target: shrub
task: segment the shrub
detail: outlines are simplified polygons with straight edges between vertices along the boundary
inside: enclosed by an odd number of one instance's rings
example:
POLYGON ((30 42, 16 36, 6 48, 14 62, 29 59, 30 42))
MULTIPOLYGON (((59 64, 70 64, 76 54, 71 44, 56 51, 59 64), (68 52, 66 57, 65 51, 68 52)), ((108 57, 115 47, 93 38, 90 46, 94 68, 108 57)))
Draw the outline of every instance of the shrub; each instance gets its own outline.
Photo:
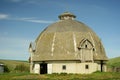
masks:
POLYGON ((9 68, 5 65, 4 66, 4 72, 10 72, 9 68))
POLYGON ((16 71, 25 72, 29 72, 29 67, 23 64, 19 64, 18 66, 17 64, 14 70, 16 71))
POLYGON ((66 73, 60 73, 60 75, 64 76, 68 74, 66 73))

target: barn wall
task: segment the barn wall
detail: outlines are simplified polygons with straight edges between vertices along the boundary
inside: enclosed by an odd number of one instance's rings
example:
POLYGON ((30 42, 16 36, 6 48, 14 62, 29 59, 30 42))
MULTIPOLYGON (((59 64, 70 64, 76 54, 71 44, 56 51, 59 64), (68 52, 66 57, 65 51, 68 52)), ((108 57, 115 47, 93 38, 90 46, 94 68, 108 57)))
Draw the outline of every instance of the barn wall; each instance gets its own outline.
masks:
POLYGON ((34 73, 34 66, 32 61, 30 64, 30 73, 34 73))
POLYGON ((98 64, 96 63, 53 63, 52 66, 52 72, 55 73, 81 73, 82 74, 87 73, 91 73, 97 71, 98 67, 98 64), (61 67, 66 66, 66 69, 65 70, 61 67), (86 66, 88 66, 87 70, 86 67, 86 66))
MULTIPOLYGON (((96 71, 101 71, 101 65, 97 63, 93 63, 89 62, 83 63, 71 61, 72 62, 63 61, 61 62, 48 62, 47 65, 47 74, 58 73, 71 73, 75 74, 73 73, 84 74, 89 74, 96 71)), ((40 74, 40 63, 42 62, 37 62, 39 63, 35 63, 33 68, 32 73, 35 73, 40 74)), ((103 66, 103 71, 106 72, 107 70, 107 68, 105 64, 103 66)))
POLYGON ((103 66, 103 71, 106 72, 107 72, 107 67, 105 63, 103 66))
POLYGON ((98 71, 101 71, 101 64, 98 64, 98 71))
POLYGON ((52 66, 53 70, 53 73, 75 73, 76 71, 76 63, 53 63, 53 68, 52 66), (66 66, 66 69, 63 69, 63 66, 66 66))
POLYGON ((97 71, 97 65, 99 64, 95 63, 79 63, 81 64, 77 64, 77 73, 86 74, 87 74, 97 71))
POLYGON ((48 74, 52 74, 53 72, 53 66, 52 68, 53 65, 52 64, 48 64, 47 69, 48 74))
POLYGON ((40 74, 40 64, 35 64, 34 67, 34 73, 39 74, 40 74))

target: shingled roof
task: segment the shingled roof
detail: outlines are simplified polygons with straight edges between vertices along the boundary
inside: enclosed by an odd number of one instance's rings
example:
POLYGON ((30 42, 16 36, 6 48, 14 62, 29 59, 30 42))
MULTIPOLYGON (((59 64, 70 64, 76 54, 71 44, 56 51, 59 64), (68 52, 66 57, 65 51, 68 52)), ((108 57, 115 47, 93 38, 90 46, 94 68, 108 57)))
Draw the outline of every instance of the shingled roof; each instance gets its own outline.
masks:
POLYGON ((107 60, 106 54, 103 46, 100 39, 99 38, 94 31, 93 31, 87 26, 83 23, 73 19, 77 16, 74 16, 73 14, 66 12, 59 16, 60 20, 50 25, 42 32, 40 34, 36 40, 35 43, 35 51, 33 52, 32 59, 34 61, 41 61, 58 60, 80 60, 80 54, 78 57, 79 52, 78 48, 82 40, 87 39, 92 43, 95 49, 95 54, 93 56, 94 60, 107 60))

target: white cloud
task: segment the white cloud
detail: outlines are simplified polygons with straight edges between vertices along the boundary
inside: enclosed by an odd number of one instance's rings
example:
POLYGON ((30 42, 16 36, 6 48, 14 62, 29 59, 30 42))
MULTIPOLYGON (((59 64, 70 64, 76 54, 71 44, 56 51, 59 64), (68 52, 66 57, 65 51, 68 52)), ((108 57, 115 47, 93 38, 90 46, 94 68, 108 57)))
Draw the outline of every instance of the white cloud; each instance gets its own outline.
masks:
POLYGON ((27 18, 16 18, 12 20, 24 21, 36 23, 53 23, 55 21, 51 21, 45 20, 35 19, 35 17, 31 17, 27 18))
POLYGON ((1 14, 0 12, 0 20, 7 19, 8 19, 9 16, 6 14, 1 14))
POLYGON ((53 21, 41 20, 39 20, 35 19, 37 20, 33 19, 25 19, 27 20, 23 20, 25 21, 38 23, 53 23, 53 21))
POLYGON ((40 0, 6 0, 14 3, 18 3, 23 2, 27 4, 39 4, 40 0))
POLYGON ((18 18, 10 17, 10 16, 6 14, 1 14, 0 12, 0 20, 8 20, 19 21, 23 21, 36 23, 53 23, 54 21, 43 20, 37 19, 34 17, 26 17, 22 18, 16 17, 18 18))

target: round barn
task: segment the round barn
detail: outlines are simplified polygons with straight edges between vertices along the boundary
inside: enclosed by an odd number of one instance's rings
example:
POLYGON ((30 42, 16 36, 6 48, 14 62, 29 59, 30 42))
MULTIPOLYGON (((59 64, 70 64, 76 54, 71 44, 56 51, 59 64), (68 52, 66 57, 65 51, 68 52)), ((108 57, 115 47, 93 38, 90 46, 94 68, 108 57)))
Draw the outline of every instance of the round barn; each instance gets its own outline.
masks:
POLYGON ((93 30, 83 23, 74 19, 77 17, 73 14, 69 12, 66 12, 58 16, 58 17, 60 20, 50 25, 40 33, 40 34, 35 41, 36 42, 31 42, 29 47, 30 55, 30 72, 33 73, 43 74, 62 73, 73 73, 88 74, 97 71, 106 72, 106 62, 108 59, 106 56, 106 54, 103 46, 100 39, 93 30))

